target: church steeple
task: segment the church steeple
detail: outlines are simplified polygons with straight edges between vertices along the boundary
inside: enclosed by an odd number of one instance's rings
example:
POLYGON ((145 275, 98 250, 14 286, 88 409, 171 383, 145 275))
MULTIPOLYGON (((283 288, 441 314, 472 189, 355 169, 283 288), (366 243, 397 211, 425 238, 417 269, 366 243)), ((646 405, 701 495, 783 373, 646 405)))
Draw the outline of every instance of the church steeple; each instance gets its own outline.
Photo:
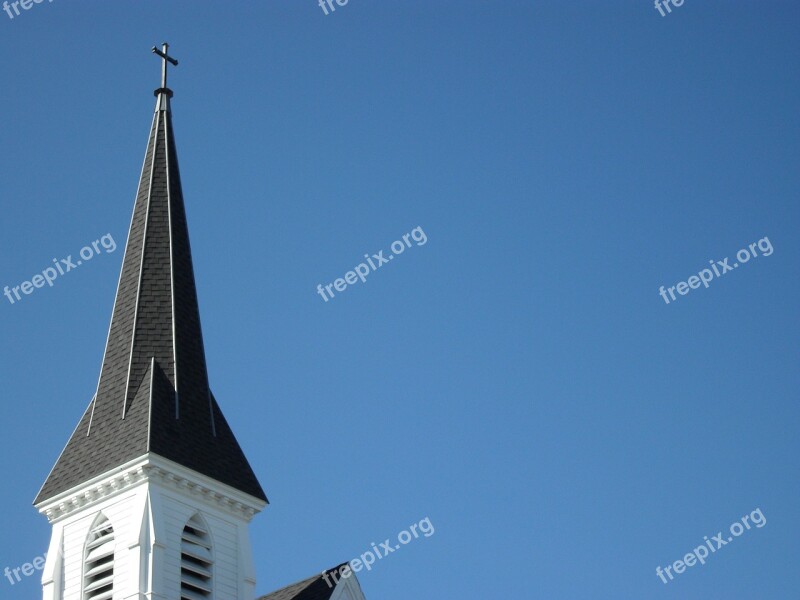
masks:
POLYGON ((170 109, 171 90, 167 86, 167 64, 179 64, 168 52, 167 43, 160 50, 152 48, 162 59, 162 86, 156 90, 156 106, 144 161, 97 390, 84 415, 36 499, 37 506, 144 455, 157 455, 265 502, 265 494, 210 391, 187 224, 170 109))
MULTIPOLYGON (((162 58, 162 86, 155 91, 156 105, 142 169, 97 389, 81 420, 34 502, 53 529, 42 573, 42 600, 255 600, 256 575, 247 525, 267 504, 266 497, 209 388, 191 251, 170 109, 171 91, 167 86, 167 67, 178 64, 165 45, 152 51, 162 58)), ((346 598, 365 600, 354 577, 342 575, 335 587, 318 575, 261 599, 284 600, 346 598)))

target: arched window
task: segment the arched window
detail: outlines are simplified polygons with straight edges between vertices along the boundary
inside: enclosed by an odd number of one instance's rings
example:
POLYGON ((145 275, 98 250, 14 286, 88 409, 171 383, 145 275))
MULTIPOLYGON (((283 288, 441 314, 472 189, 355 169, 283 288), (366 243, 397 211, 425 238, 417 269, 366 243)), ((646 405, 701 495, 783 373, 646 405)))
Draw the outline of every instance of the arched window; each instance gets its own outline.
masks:
POLYGON ((87 541, 84 556, 84 571, 83 600, 111 600, 113 593, 114 557, 114 549, 115 545, 113 528, 110 522, 104 515, 100 515, 90 531, 87 541))
POLYGON ((207 527, 197 514, 189 520, 182 533, 181 546, 181 600, 206 600, 212 598, 212 564, 211 541, 207 527))

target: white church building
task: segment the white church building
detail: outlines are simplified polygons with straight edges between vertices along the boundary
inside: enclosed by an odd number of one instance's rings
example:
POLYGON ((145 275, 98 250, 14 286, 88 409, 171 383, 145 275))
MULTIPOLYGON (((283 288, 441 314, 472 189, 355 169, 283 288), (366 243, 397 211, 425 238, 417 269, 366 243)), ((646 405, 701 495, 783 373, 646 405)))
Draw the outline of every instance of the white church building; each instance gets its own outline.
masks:
MULTIPOLYGON (((168 62, 177 66, 166 45, 153 51, 162 58, 162 86, 155 91, 156 104, 119 281, 97 390, 33 504, 49 519, 53 529, 42 580, 44 600, 256 600, 256 576, 248 530, 251 519, 268 505, 267 497, 228 424, 209 386, 186 216, 169 104, 173 95, 166 82, 168 62)), ((357 580, 344 564, 259 598, 257 600, 365 600, 357 580)))

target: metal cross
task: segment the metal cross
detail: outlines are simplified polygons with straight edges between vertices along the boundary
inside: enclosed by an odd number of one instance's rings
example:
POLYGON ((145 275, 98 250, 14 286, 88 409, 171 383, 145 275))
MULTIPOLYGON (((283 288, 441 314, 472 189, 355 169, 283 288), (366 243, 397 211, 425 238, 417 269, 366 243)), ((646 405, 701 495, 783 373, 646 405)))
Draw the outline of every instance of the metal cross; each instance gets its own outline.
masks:
POLYGON ((168 62, 176 66, 178 65, 178 61, 167 54, 169 46, 167 43, 163 43, 161 50, 154 46, 151 51, 162 58, 162 79, 161 88, 163 89, 167 88, 167 64, 168 62))

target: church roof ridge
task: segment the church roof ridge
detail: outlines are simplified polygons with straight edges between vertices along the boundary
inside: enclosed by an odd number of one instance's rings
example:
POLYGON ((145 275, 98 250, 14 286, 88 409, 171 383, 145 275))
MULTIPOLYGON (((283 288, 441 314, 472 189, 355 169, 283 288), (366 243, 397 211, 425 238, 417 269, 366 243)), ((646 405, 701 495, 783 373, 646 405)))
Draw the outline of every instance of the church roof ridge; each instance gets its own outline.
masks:
POLYGON ((331 586, 325 581, 324 577, 336 572, 349 563, 343 563, 321 573, 300 581, 290 584, 271 593, 260 597, 256 600, 328 600, 335 590, 335 586, 331 586))

